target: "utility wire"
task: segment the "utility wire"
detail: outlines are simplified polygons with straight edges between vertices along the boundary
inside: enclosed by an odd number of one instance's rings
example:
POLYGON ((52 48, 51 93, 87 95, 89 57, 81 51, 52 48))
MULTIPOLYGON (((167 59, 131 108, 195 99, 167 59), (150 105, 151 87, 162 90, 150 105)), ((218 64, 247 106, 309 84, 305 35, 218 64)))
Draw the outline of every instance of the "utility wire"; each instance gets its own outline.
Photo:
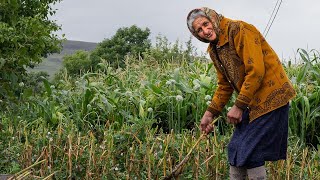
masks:
POLYGON ((265 35, 265 38, 267 36, 270 29, 276 17, 281 5, 282 1, 283 0, 280 0, 280 2, 277 9, 276 14, 275 14, 271 23, 265 35))
POLYGON ((276 10, 276 6, 277 7, 279 2, 281 1, 278 0, 277 1, 274 7, 268 22, 264 30, 263 34, 265 34, 268 27, 274 14, 276 10))
MULTIPOLYGON (((269 26, 267 31, 266 32, 266 28, 264 32, 264 37, 268 37, 267 36, 272 25, 279 11, 282 1, 283 0, 278 1, 280 0, 278 0, 276 5, 275 8, 274 8, 272 13, 273 15, 273 11, 274 12, 276 7, 279 1, 279 3, 278 7, 275 14, 276 15, 274 15, 270 25, 269 26)), ((272 17, 272 14, 270 18, 269 20, 269 22, 272 17)))

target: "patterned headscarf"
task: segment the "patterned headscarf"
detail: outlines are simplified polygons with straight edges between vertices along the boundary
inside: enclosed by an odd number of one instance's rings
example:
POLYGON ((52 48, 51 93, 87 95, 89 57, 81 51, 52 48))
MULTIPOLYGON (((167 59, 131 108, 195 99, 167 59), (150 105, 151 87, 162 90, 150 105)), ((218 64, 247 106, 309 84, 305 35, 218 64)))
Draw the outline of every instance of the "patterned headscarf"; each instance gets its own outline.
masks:
POLYGON ((195 31, 192 25, 194 20, 199 17, 204 17, 208 18, 208 20, 212 22, 214 30, 217 36, 216 40, 215 40, 217 43, 219 36, 220 32, 219 25, 220 27, 220 22, 223 17, 221 14, 219 14, 215 11, 206 7, 204 7, 200 9, 194 9, 191 11, 189 13, 187 17, 187 24, 188 28, 193 35, 202 42, 208 43, 211 41, 209 41, 198 36, 198 35, 195 31))

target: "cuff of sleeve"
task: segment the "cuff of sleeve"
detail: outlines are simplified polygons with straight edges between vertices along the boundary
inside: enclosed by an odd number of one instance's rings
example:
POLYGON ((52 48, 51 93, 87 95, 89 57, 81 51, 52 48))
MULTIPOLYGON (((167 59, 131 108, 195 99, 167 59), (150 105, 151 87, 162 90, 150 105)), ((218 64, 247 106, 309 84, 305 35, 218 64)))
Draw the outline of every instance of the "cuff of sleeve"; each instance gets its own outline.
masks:
POLYGON ((211 112, 213 115, 213 117, 215 117, 220 114, 220 112, 216 110, 209 106, 207 109, 207 111, 211 112))
POLYGON ((235 103, 235 105, 239 108, 243 110, 247 109, 248 105, 248 104, 245 103, 238 100, 236 100, 235 103))

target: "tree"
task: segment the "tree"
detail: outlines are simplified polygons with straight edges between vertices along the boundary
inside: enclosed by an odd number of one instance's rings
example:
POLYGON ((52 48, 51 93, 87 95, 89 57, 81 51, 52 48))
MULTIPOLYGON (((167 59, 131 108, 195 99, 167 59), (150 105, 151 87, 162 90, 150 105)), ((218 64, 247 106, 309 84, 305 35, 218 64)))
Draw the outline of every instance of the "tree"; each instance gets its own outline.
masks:
POLYGON ((90 59, 89 58, 90 53, 86 51, 81 50, 79 50, 74 53, 74 54, 64 56, 63 59, 63 67, 66 68, 67 71, 69 75, 74 76, 81 74, 79 73, 84 73, 92 69, 92 64, 90 59))
POLYGON ((54 21, 49 19, 49 17, 55 14, 55 10, 51 7, 56 3, 62 1, 60 0, 1 0, 0 7, 0 84, 0 100, 10 95, 14 95, 14 90, 27 72, 25 68, 32 67, 36 64, 41 62, 42 58, 53 52, 58 52, 61 48, 61 41, 53 32, 57 31, 61 28, 54 21))
POLYGON ((141 54, 151 47, 151 42, 148 38, 150 34, 150 30, 147 28, 144 30, 140 28, 135 25, 132 26, 118 29, 115 35, 110 39, 106 39, 98 44, 97 48, 92 52, 91 57, 92 62, 94 66, 101 62, 101 59, 105 59, 108 62, 115 67, 120 66, 124 66, 124 59, 127 54, 136 55, 141 54))

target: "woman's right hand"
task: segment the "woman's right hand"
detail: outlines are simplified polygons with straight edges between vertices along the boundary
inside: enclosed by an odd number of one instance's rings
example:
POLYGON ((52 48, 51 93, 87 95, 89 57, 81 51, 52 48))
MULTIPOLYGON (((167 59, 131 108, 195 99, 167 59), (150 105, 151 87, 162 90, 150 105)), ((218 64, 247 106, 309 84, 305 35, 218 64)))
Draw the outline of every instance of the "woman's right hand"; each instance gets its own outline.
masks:
POLYGON ((200 127, 201 131, 205 132, 207 134, 213 131, 213 125, 211 125, 211 123, 213 120, 213 115, 210 111, 206 111, 203 116, 201 120, 200 127))

